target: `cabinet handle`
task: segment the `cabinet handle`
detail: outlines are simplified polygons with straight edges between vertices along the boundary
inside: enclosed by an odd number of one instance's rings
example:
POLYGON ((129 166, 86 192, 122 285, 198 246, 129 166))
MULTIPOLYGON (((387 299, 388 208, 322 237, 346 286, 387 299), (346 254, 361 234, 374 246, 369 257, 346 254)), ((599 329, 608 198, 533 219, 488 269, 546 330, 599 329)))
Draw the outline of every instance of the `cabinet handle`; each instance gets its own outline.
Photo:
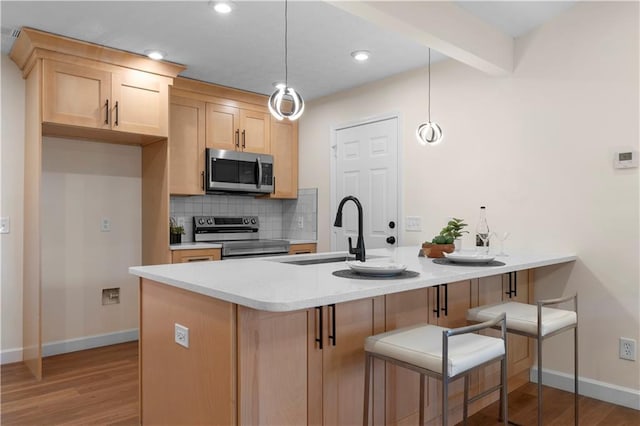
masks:
POLYGON ((236 129, 235 134, 236 140, 235 144, 238 149, 240 145, 239 144, 239 129, 236 129))
POLYGON ((119 116, 119 105, 118 101, 116 101, 115 106, 115 126, 118 126, 119 116))
POLYGON ((331 311, 331 333, 328 337, 332 342, 332 346, 336 346, 336 309, 335 304, 334 304, 327 305, 331 311))
POLYGON ((106 109, 105 115, 105 119, 104 124, 109 124, 109 101, 108 98, 105 102, 105 111, 106 109))
POLYGON ((319 342, 319 349, 322 350, 323 348, 323 310, 322 306, 318 307, 315 307, 316 312, 318 312, 318 337, 315 338, 315 342, 319 342))
POLYGON ((448 284, 443 284, 444 290, 444 306, 442 310, 444 312, 444 316, 448 316, 448 284))
POLYGON ((246 130, 243 130, 242 133, 242 145, 243 151, 246 146, 246 130))
POLYGON ((508 292, 504 293, 510 297, 508 298, 517 297, 517 272, 509 272, 508 274, 509 288, 508 292))
POLYGON ((436 295, 436 308, 432 311, 436 314, 436 318, 440 318, 440 285, 436 285, 435 287, 436 295))
POLYGON ((189 262, 192 262, 207 261, 213 260, 214 259, 210 256, 205 256, 201 257, 191 257, 186 259, 188 263, 189 262))
POLYGON ((201 171, 202 188, 203 192, 205 189, 205 176, 204 171, 201 171))

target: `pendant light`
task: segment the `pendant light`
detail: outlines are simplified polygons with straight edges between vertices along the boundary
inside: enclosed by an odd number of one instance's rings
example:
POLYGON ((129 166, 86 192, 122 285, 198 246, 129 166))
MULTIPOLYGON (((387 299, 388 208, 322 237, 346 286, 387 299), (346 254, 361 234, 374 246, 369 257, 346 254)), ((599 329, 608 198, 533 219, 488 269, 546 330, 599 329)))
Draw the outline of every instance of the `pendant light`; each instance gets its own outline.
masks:
POLYGON ((304 101, 299 93, 288 85, 288 2, 285 0, 285 29, 284 46, 285 82, 276 86, 276 89, 269 98, 268 107, 273 117, 280 121, 287 117, 291 121, 297 120, 302 114, 304 110, 304 101), (283 110, 283 101, 289 101, 291 108, 287 110, 283 110))
POLYGON ((419 125, 416 131, 416 136, 418 141, 421 145, 434 144, 441 142, 443 135, 440 126, 436 123, 431 121, 430 111, 431 103, 430 97, 431 79, 431 55, 429 47, 428 62, 428 122, 419 125))

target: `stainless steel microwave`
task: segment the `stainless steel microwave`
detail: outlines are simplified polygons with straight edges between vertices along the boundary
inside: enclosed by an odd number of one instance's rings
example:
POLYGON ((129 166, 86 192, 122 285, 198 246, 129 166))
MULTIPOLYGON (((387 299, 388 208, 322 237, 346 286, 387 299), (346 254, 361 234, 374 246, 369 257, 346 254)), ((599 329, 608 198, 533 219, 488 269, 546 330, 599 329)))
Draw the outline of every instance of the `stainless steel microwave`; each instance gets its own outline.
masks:
POLYGON ((273 162, 273 155, 252 153, 206 148, 206 193, 232 192, 250 194, 257 194, 272 193, 274 189, 273 162))

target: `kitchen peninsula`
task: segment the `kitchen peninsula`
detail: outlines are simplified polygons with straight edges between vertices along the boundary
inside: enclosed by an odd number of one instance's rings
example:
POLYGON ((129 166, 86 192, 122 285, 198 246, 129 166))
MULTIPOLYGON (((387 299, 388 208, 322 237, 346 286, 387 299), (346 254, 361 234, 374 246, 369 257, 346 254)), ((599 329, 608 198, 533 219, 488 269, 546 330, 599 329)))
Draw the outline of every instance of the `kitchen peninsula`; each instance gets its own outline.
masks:
MULTIPOLYGON (((150 424, 361 424, 364 376, 363 342, 366 336, 418 322, 428 322, 450 327, 463 326, 467 308, 508 297, 523 301, 532 301, 534 268, 571 262, 577 258, 572 254, 518 254, 497 258, 504 266, 464 266, 435 264, 431 259, 418 257, 418 247, 402 247, 394 250, 380 249, 369 251, 368 259, 390 257, 421 275, 412 278, 394 279, 351 279, 334 276, 332 272, 347 268, 341 260, 345 253, 330 253, 228 261, 132 267, 129 272, 140 277, 140 329, 141 421, 150 424), (298 260, 331 260, 335 262, 303 264, 298 260), (188 328, 187 335, 175 330, 180 326, 188 328)), ((375 423, 395 423, 417 416, 418 377, 380 364, 375 367, 373 413, 375 423)), ((523 377, 532 360, 531 344, 525 339, 510 344, 510 381, 523 377)), ((429 391, 427 417, 432 420, 438 416, 437 392, 429 391)), ((472 392, 489 384, 495 374, 489 368, 472 384, 472 392)), ((455 417, 458 410, 460 389, 453 387, 450 396, 455 417)))

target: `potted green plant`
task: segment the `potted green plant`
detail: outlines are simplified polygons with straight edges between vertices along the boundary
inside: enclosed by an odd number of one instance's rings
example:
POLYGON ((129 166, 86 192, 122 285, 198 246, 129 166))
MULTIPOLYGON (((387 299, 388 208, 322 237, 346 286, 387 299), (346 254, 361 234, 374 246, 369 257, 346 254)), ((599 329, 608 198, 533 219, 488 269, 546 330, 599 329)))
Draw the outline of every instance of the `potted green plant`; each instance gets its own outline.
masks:
POLYGON ((440 233, 433 238, 431 242, 424 242, 422 245, 422 249, 425 256, 432 258, 440 258, 444 256, 443 252, 450 253, 457 249, 453 242, 458 241, 458 251, 460 248, 460 237, 462 237, 463 233, 469 233, 463 228, 467 226, 463 219, 456 218, 452 218, 440 232, 440 233))
POLYGON ((178 226, 176 221, 174 217, 170 217, 170 244, 180 244, 181 242, 181 236, 185 233, 184 231, 184 227, 182 226, 178 226))

